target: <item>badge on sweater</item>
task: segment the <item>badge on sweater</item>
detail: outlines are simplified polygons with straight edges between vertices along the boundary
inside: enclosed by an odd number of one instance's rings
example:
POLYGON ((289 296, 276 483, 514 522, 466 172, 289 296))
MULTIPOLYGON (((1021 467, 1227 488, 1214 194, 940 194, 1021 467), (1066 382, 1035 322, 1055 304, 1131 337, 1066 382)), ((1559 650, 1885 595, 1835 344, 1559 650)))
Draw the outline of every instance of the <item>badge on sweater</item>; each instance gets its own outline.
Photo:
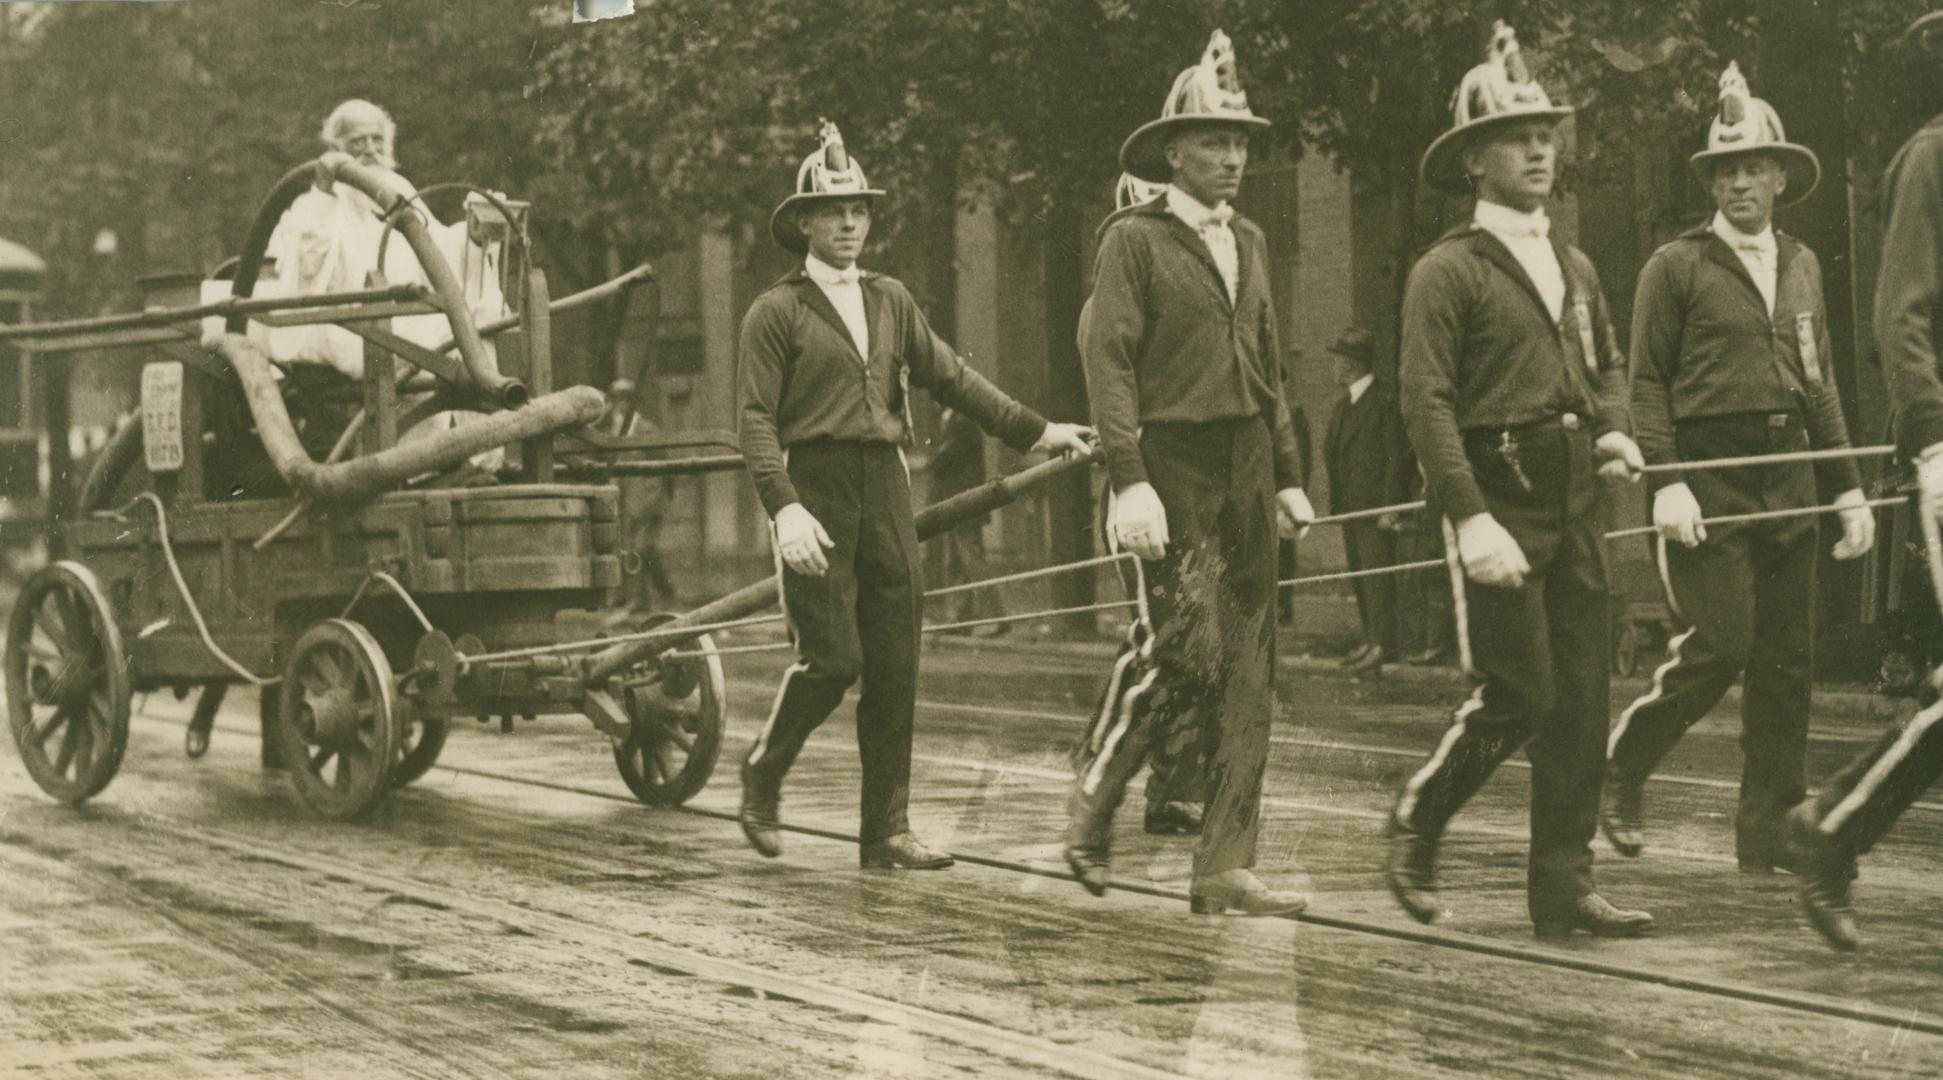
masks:
POLYGON ((1584 296, 1575 298, 1573 306, 1574 320, 1577 326, 1583 359, 1589 372, 1596 374, 1600 368, 1599 359, 1591 323, 1590 304, 1584 296))
POLYGON ((1813 313, 1803 312, 1796 315, 1795 325, 1798 349, 1808 381, 1819 384, 1823 381, 1819 363, 1816 334, 1813 313))

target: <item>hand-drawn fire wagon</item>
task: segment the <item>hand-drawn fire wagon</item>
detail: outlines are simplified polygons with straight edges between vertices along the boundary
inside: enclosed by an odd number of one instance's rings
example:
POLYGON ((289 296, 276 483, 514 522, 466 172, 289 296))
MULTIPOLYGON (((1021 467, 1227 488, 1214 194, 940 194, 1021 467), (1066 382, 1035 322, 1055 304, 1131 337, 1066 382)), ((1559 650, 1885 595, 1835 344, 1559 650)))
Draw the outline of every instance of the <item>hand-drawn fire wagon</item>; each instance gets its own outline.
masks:
POLYGON ((594 671, 587 662, 599 642, 558 643, 560 612, 611 608, 623 577, 616 475, 690 472, 739 465, 728 433, 628 437, 631 380, 617 381, 613 400, 591 386, 554 387, 549 317, 571 307, 618 299, 653 280, 646 265, 576 296, 550 302, 545 275, 529 258, 525 206, 485 191, 468 197, 466 255, 457 271, 433 241, 416 196, 339 153, 289 172, 257 212, 225 298, 105 318, 0 327, 0 337, 46 365, 90 349, 141 364, 141 411, 98 455, 71 520, 52 523, 56 560, 24 582, 9 623, 3 662, 11 732, 30 774, 50 796, 75 804, 98 792, 115 776, 127 739, 131 693, 162 687, 203 693, 187 736, 192 757, 205 749, 223 689, 244 681, 262 686, 265 756, 287 768, 300 801, 323 817, 353 817, 434 766, 453 717, 583 712, 611 738, 622 777, 644 803, 675 806, 705 784, 718 754, 725 700, 720 661, 708 633, 687 634, 594 671), (362 288, 317 295, 256 296, 273 230, 300 195, 343 184, 366 196, 386 222, 378 247, 401 240, 423 270, 420 284, 388 284, 375 272, 362 288), (325 327, 351 332, 362 347, 362 377, 272 359, 266 340, 283 329, 325 327), (393 319, 441 315, 451 338, 427 347, 392 331, 393 319), (501 318, 481 322, 466 301, 484 275, 503 301, 501 318), (504 455, 488 470, 471 463, 482 454, 504 455))

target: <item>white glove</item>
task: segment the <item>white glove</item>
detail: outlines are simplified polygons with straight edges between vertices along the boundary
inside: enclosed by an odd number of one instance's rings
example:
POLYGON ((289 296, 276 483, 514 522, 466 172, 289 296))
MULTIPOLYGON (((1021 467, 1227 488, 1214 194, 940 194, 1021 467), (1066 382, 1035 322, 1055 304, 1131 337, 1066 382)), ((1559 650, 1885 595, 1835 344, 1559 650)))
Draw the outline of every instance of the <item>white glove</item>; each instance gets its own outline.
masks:
POLYGON ((778 512, 774 520, 777 547, 786 565, 799 574, 811 577, 821 577, 828 571, 829 563, 824 550, 834 548, 834 543, 818 520, 801 503, 791 503, 778 512))
POLYGON ((1604 461, 1599 470, 1600 475, 1637 481, 1640 477, 1645 466, 1643 456, 1636 443, 1625 432, 1611 431, 1600 437, 1595 443, 1595 450, 1604 461))
POLYGON ((1303 490, 1297 486, 1282 489, 1276 493, 1278 534, 1281 539, 1294 540, 1305 536, 1316 515, 1303 490))
POLYGON ((1706 540, 1707 532, 1702 522, 1703 512, 1687 484, 1675 483, 1660 489, 1655 496, 1653 508, 1653 521, 1662 536, 1691 548, 1706 540))
POLYGON ((1164 555, 1169 539, 1165 510, 1152 484, 1142 481, 1117 493, 1113 506, 1111 525, 1114 537, 1121 547, 1148 561, 1160 560, 1164 555))
POLYGON ((1861 488, 1854 488, 1843 493, 1834 500, 1843 531, 1843 538, 1832 548, 1832 557, 1837 560, 1850 560, 1862 555, 1874 546, 1875 524, 1873 510, 1866 505, 1867 501, 1861 488))
POLYGON ((1092 452, 1090 440, 1093 433, 1090 428, 1082 425, 1048 422, 1030 451, 1044 451, 1052 453, 1069 453, 1084 457, 1092 452))
POLYGON ((1943 441, 1927 447, 1916 459, 1916 467, 1919 486, 1921 509, 1933 518, 1943 519, 1943 441))
POLYGON ((1486 511, 1469 516, 1456 526, 1459 556, 1468 576, 1479 584, 1510 587, 1521 586, 1530 566, 1516 540, 1486 511))

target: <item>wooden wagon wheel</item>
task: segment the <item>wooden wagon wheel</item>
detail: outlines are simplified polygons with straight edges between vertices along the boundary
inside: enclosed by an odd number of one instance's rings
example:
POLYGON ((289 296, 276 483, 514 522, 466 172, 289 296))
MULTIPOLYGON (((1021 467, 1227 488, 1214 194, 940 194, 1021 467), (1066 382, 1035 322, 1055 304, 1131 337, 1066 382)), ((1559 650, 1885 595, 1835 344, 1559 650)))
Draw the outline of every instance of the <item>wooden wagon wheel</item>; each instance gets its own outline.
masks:
MULTIPOLYGON (((650 806, 676 807, 700 791, 714 771, 721 745, 726 695, 722 665, 713 640, 706 634, 676 651, 700 655, 657 658, 626 676, 623 704, 632 722, 628 737, 614 741, 614 757, 623 779, 638 799, 650 806)), ((674 616, 661 613, 649 617, 648 628, 670 621, 674 616)))
POLYGON ((391 771, 391 786, 401 788, 422 777, 434 767, 446 741, 449 729, 449 717, 443 714, 429 714, 422 708, 408 702, 401 707, 400 753, 391 771))
POLYGON ((130 703, 128 665, 121 635, 98 579, 82 564, 63 560, 39 570, 26 581, 11 612, 4 657, 9 722, 14 741, 31 776, 46 793, 63 802, 75 806, 103 789, 115 775, 126 748, 130 703))
POLYGON ((390 790, 393 766, 400 754, 400 729, 393 671, 376 639, 358 622, 333 618, 313 625, 293 645, 281 687, 275 728, 281 756, 299 800, 320 817, 339 820, 357 817, 371 808, 390 790))

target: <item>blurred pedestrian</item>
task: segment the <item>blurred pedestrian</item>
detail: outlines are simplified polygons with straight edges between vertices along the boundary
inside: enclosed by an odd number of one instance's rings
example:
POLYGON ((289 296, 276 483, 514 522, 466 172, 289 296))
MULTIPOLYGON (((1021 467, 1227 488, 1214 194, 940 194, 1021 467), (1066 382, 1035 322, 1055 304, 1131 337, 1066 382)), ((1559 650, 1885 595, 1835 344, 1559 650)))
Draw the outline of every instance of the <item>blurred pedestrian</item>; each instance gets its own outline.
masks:
MULTIPOLYGON (((1396 505, 1405 501, 1409 480, 1410 455, 1394 387, 1377 377, 1378 361, 1374 337, 1362 328, 1350 328, 1332 346, 1338 383, 1343 389, 1330 421, 1323 454, 1329 478, 1330 513, 1342 514, 1396 505)), ((1398 583, 1394 575, 1378 575, 1353 580, 1362 631, 1361 645, 1344 658, 1344 666, 1354 671, 1374 673, 1399 658, 1396 598, 1398 583)), ((1402 521, 1394 511, 1375 518, 1344 523, 1341 527, 1348 570, 1355 571, 1396 565, 1402 521)))

